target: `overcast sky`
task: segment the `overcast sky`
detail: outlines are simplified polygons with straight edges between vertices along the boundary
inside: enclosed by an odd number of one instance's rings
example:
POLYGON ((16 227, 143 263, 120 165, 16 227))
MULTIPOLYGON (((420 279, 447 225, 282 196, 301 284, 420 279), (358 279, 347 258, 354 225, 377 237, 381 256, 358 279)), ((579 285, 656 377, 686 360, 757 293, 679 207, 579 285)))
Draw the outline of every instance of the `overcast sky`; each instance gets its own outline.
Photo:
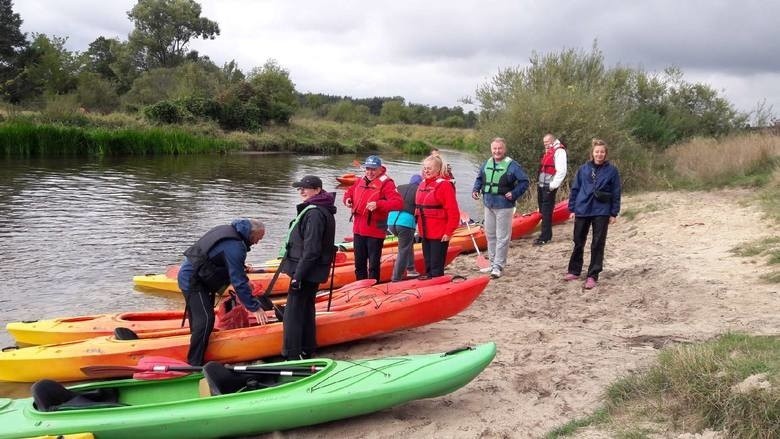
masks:
MULTIPOLYGON (((532 52, 548 53, 570 48, 589 50, 596 39, 609 66, 620 64, 655 72, 670 66, 679 66, 689 82, 705 82, 723 93, 740 111, 751 111, 764 99, 776 115, 780 112, 780 1, 672 0, 621 1, 587 0, 481 0, 477 1, 407 0, 382 1, 202 0, 203 16, 218 22, 222 33, 214 41, 196 41, 190 45, 219 64, 235 59, 244 72, 273 58, 289 71, 298 91, 363 97, 400 95, 417 104, 455 106, 461 97, 472 96, 477 86, 489 80, 501 67, 526 66, 532 52)), ((23 18, 23 31, 68 37, 68 49, 82 51, 98 36, 126 38, 132 27, 126 14, 137 0, 14 0, 14 10, 23 18)))

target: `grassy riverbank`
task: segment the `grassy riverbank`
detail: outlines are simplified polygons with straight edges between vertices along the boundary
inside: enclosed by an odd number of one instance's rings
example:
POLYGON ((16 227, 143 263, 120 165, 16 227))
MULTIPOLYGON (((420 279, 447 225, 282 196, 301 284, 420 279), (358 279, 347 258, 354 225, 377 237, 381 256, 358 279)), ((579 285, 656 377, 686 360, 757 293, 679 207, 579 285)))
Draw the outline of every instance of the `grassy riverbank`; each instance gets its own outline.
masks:
POLYGON ((373 151, 401 151, 409 153, 425 154, 434 146, 444 146, 465 150, 476 149, 479 144, 474 130, 414 125, 379 125, 373 126, 306 119, 295 119, 288 125, 271 126, 257 132, 225 131, 213 123, 201 122, 189 124, 156 126, 148 124, 145 120, 125 114, 96 115, 85 114, 50 115, 38 113, 18 113, 5 116, 6 120, 0 123, 0 153, 6 156, 56 155, 122 155, 223 153, 229 151, 257 151, 334 154, 373 151))
POLYGON ((617 438, 648 438, 657 433, 673 431, 694 432, 705 430, 721 431, 726 437, 743 438, 774 438, 780 427, 780 338, 770 336, 752 336, 741 334, 727 334, 705 343, 677 346, 663 350, 659 355, 656 364, 646 371, 620 379, 607 389, 605 406, 588 417, 572 421, 550 433, 549 438, 568 436, 585 427, 597 426, 599 430, 607 430, 617 438))

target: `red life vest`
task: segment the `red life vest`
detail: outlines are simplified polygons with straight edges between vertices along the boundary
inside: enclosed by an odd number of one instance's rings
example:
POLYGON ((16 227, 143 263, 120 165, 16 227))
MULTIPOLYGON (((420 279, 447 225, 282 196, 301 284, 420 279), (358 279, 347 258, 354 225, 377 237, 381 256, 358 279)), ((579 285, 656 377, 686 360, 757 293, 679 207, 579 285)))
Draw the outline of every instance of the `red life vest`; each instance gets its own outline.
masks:
POLYGON ((546 149, 545 153, 541 156, 540 164, 539 173, 542 173, 551 175, 555 175, 556 172, 554 156, 556 151, 561 148, 565 149, 565 145, 557 141, 557 145, 546 149))
POLYGON ((446 213, 443 206, 436 198, 435 193, 437 188, 440 183, 445 182, 452 184, 448 179, 442 178, 438 178, 430 183, 430 185, 427 180, 425 180, 419 184, 415 199, 416 216, 424 218, 434 218, 439 219, 446 218, 446 213))

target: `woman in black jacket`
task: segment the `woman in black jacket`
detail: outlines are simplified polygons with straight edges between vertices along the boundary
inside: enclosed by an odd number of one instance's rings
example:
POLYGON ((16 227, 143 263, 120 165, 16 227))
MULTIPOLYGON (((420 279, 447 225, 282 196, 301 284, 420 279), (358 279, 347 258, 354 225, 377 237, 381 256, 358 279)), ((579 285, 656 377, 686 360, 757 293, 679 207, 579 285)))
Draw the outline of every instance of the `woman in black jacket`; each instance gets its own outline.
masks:
POLYGON ((335 235, 335 193, 324 192, 320 178, 309 175, 292 184, 300 191, 303 202, 297 205, 298 216, 291 222, 285 247, 286 253, 283 265, 280 269, 291 277, 291 282, 284 314, 283 326, 284 330, 282 356, 288 359, 296 359, 309 358, 315 355, 316 347, 315 298, 319 284, 326 281, 335 255, 334 239, 335 235))

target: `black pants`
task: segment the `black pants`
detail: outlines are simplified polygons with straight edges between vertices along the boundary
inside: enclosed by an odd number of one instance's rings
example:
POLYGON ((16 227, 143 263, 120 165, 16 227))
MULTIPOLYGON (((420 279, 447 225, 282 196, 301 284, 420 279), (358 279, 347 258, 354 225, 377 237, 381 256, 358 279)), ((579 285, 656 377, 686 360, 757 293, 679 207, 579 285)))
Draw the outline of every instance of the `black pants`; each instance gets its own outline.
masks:
POLYGON ((187 356, 187 362, 193 366, 203 366, 205 354, 208 344, 210 335, 213 330, 215 322, 214 305, 214 294, 208 293, 204 287, 193 281, 191 291, 184 293, 190 326, 191 335, 190 340, 190 344, 187 356))
POLYGON ((319 283, 303 281, 299 291, 289 290, 285 307, 283 325, 283 339, 282 356, 292 360, 299 359, 301 355, 308 357, 315 355, 317 346, 316 342, 315 297, 318 290, 319 283))
POLYGON ((372 278, 380 282, 380 267, 384 238, 376 238, 355 234, 354 239, 355 272, 357 280, 372 278))
POLYGON ((442 276, 444 273, 445 260, 449 243, 449 241, 445 242, 433 239, 423 239, 422 243, 422 247, 425 264, 425 273, 430 277, 435 277, 442 276))
POLYGON ((542 241, 550 241, 552 238, 552 215, 556 197, 557 189, 549 189, 549 185, 544 187, 538 187, 537 198, 539 210, 542 216, 541 225, 541 231, 538 239, 542 241))
POLYGON ((599 274, 603 268, 603 264, 604 252, 610 216, 582 217, 577 216, 575 220, 573 237, 574 247, 570 259, 568 267, 568 273, 580 275, 582 269, 584 250, 589 230, 592 225, 593 233, 591 244, 591 257, 589 266, 587 276, 598 280, 599 274))

